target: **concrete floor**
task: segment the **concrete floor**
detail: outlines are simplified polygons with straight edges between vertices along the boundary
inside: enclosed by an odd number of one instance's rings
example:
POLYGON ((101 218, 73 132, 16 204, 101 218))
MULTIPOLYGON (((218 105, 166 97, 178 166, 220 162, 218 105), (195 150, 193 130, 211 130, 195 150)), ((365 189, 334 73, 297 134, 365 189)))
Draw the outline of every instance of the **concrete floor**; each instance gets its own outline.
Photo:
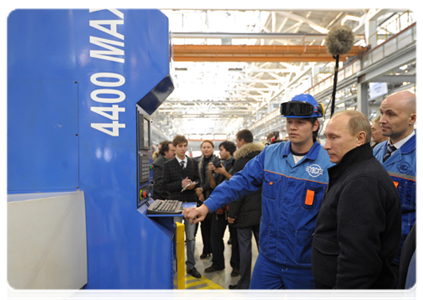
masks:
MULTIPOLYGON (((200 227, 198 230, 196 237, 196 246, 195 251, 196 267, 200 274, 223 288, 228 289, 228 285, 234 285, 239 281, 239 276, 235 277, 231 277, 232 268, 230 264, 231 250, 231 245, 228 245, 227 243, 229 239, 229 231, 227 227, 224 237, 224 242, 225 248, 224 252, 225 262, 225 269, 223 270, 210 273, 205 273, 204 269, 212 265, 212 258, 211 256, 206 259, 199 259, 202 252, 203 246, 200 227)), ((252 246, 252 271, 258 254, 258 250, 254 239, 253 237, 252 246)))
MULTIPOLYGON (((195 243, 195 255, 196 267, 198 271, 205 277, 211 280, 225 289, 229 291, 229 285, 235 284, 239 281, 239 277, 231 277, 232 268, 229 262, 231 258, 231 245, 228 245, 229 235, 229 231, 230 230, 226 229, 224 238, 225 244, 225 269, 221 271, 217 271, 212 273, 205 273, 204 269, 212 265, 212 260, 210 256, 206 259, 200 259, 200 256, 203 250, 203 240, 201 236, 201 231, 199 227, 198 230, 195 243)), ((258 253, 257 248, 254 240, 252 249, 253 253, 253 268, 255 262, 257 258, 258 253)), ((237 293, 232 293, 242 299, 247 299, 247 296, 237 293)))

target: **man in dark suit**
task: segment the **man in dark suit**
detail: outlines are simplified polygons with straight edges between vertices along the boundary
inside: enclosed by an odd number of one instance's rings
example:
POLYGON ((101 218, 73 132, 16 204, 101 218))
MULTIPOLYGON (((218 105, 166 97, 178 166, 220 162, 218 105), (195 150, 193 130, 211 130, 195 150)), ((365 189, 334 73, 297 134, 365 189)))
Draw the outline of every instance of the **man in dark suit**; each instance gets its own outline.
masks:
MULTIPOLYGON (((175 148, 176 156, 172 159, 164 163, 163 174, 163 189, 169 193, 169 199, 178 200, 185 202, 197 202, 197 198, 195 188, 200 187, 200 181, 197 164, 193 159, 185 155, 188 143, 187 139, 183 135, 178 135, 174 137, 172 144, 175 148)), ((201 274, 196 270, 195 265, 194 253, 195 249, 195 234, 196 224, 191 224, 184 219, 186 239, 186 245, 187 259, 186 263, 187 269, 187 273, 197 278, 201 278, 201 274)), ((183 217, 176 217, 174 221, 182 223, 183 217)))
POLYGON ((175 157, 175 148, 172 143, 173 142, 167 141, 160 142, 161 146, 157 159, 154 160, 153 165, 154 169, 153 170, 153 178, 154 182, 153 193, 153 199, 169 199, 169 193, 163 189, 163 171, 164 163, 169 160, 175 157))

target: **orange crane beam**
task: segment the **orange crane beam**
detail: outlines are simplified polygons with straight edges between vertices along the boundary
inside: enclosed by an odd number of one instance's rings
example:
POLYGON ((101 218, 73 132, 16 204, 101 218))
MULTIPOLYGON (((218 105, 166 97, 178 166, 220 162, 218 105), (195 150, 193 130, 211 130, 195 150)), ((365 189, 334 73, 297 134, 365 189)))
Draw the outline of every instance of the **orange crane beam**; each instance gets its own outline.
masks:
MULTIPOLYGON (((237 62, 319 62, 334 61, 332 55, 328 54, 325 46, 286 45, 172 45, 173 61, 217 62, 226 62, 230 61, 237 62)), ((340 61, 346 61, 348 57, 353 57, 367 51, 367 47, 355 46, 345 55, 340 55, 340 61)))

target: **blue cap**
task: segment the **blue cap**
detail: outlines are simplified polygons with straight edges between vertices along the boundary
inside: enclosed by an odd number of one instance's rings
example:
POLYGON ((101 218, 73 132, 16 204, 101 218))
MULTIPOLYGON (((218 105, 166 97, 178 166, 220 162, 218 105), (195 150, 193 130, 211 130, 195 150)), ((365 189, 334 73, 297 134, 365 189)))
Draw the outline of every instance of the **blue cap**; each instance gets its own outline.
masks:
POLYGON ((322 117, 323 113, 324 113, 324 109, 322 105, 316 101, 314 97, 308 94, 300 94, 295 96, 289 101, 281 104, 281 113, 284 117, 295 118, 305 118, 322 117), (302 114, 296 115, 293 111, 307 111, 309 108, 310 114, 302 114), (288 107, 292 108, 295 104, 299 104, 298 105, 297 109, 287 109, 288 107), (289 111, 289 115, 285 115, 283 112, 285 108, 285 112, 289 111), (306 104, 303 109, 300 107, 302 103, 306 104), (291 102, 295 102, 291 104, 291 102))

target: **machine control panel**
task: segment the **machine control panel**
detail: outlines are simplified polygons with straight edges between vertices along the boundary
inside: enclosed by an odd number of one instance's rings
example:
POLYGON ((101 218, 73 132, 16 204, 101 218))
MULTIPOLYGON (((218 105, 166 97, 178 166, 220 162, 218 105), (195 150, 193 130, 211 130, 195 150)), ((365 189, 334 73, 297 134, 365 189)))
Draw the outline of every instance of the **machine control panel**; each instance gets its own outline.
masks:
POLYGON ((141 153, 140 151, 139 156, 139 184, 141 185, 149 181, 150 177, 150 171, 152 168, 150 164, 150 157, 148 152, 141 153))
POLYGON ((153 167, 152 160, 151 137, 151 121, 150 117, 142 108, 137 105, 137 135, 138 153, 137 157, 138 161, 138 195, 137 206, 139 207, 146 201, 151 197, 153 185, 152 174, 153 167))

